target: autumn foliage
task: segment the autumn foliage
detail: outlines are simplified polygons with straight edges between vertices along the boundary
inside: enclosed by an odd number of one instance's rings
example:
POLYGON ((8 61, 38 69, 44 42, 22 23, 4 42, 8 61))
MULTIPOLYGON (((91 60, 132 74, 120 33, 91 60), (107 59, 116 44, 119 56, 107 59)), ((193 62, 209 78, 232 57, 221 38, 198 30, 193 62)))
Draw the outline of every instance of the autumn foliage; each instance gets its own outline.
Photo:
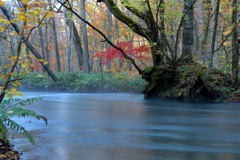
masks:
MULTIPOLYGON (((138 47, 134 47, 133 43, 131 42, 126 42, 122 41, 117 43, 116 46, 120 47, 126 54, 132 57, 136 60, 142 60, 151 58, 145 54, 150 52, 150 48, 146 45, 142 45, 138 47)), ((125 59, 125 58, 120 51, 111 46, 111 47, 106 48, 104 51, 98 52, 94 54, 94 57, 99 58, 101 58, 103 64, 107 64, 110 61, 116 59, 125 59)))

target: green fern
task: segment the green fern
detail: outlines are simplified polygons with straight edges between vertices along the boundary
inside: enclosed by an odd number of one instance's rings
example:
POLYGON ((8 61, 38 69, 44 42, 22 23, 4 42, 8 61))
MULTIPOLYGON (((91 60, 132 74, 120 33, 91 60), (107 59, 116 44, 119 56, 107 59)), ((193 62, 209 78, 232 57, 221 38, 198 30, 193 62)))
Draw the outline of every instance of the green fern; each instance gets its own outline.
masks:
POLYGON ((28 109, 26 109, 22 108, 38 100, 41 100, 41 98, 31 98, 29 99, 11 99, 5 100, 1 103, 0 104, 0 139, 7 141, 8 137, 7 138, 8 129, 12 129, 16 131, 20 134, 26 137, 30 142, 34 144, 34 140, 30 132, 29 132, 22 126, 17 123, 13 120, 12 121, 11 117, 25 118, 23 117, 34 117, 38 119, 39 120, 43 120, 47 125, 47 120, 44 116, 40 115, 33 111, 28 109))

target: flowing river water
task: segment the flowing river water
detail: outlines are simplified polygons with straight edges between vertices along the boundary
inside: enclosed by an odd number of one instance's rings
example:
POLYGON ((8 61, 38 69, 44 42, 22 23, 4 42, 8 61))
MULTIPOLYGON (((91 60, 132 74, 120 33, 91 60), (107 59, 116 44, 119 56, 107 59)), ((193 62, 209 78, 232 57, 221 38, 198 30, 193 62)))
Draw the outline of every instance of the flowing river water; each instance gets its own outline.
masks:
POLYGON ((22 159, 27 160, 240 160, 240 104, 196 104, 165 101, 161 102, 145 101, 142 94, 117 93, 109 94, 85 94, 63 93, 39 92, 26 92, 26 97, 40 97, 45 98, 28 107, 47 117, 49 122, 47 126, 41 121, 29 119, 16 120, 32 132, 32 133, 37 144, 33 145, 23 138, 19 136, 15 136, 11 142, 15 145, 15 149, 23 153, 22 159))

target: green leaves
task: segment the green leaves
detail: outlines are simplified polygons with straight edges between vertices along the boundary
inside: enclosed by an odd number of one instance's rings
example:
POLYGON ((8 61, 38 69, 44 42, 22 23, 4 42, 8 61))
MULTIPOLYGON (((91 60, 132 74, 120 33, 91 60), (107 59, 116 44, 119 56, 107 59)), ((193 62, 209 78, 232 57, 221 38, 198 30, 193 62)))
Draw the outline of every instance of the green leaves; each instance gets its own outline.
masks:
POLYGON ((44 116, 40 115, 33 111, 28 109, 26 109, 22 108, 30 104, 31 104, 36 101, 41 100, 41 98, 32 98, 30 99, 12 99, 4 100, 0 105, 0 139, 7 139, 7 133, 8 129, 12 129, 16 131, 20 134, 26 137, 30 142, 34 144, 34 140, 30 132, 29 132, 22 126, 17 123, 13 120, 12 121, 11 117, 25 118, 23 117, 34 117, 38 119, 39 120, 43 120, 47 125, 47 120, 44 116))

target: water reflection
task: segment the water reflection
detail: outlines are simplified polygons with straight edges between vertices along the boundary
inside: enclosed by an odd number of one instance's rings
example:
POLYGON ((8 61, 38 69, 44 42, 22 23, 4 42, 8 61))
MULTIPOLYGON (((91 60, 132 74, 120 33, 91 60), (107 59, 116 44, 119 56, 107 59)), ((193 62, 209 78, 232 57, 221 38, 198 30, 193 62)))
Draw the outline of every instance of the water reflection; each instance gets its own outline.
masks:
POLYGON ((33 145, 29 144, 26 140, 19 137, 13 140, 16 148, 24 153, 23 158, 29 160, 40 160, 44 159, 55 160, 119 160, 201 160, 236 160, 240 159, 240 155, 239 116, 240 112, 237 104, 193 104, 173 102, 152 102, 144 101, 142 95, 132 94, 79 94, 57 93, 27 93, 28 96, 39 96, 45 99, 31 106, 31 108, 40 113, 47 116, 49 120, 49 125, 45 126, 41 123, 37 121, 27 120, 19 121, 27 126, 28 129, 32 130, 37 144, 33 145))

